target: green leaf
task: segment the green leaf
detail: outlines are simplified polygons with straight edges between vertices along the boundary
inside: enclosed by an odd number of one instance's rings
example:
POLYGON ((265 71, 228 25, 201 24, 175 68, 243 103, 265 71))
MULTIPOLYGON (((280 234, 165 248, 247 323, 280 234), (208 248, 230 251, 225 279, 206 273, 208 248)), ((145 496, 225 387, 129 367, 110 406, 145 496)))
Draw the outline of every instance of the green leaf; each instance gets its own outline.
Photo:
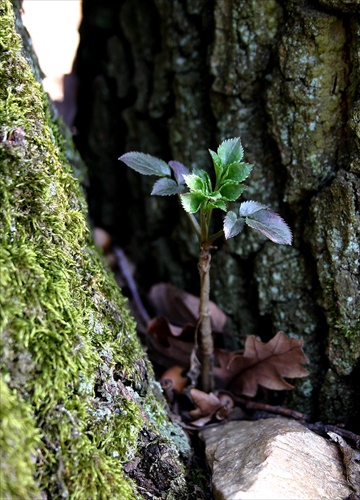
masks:
POLYGON ((154 175, 162 177, 168 176, 169 178, 171 175, 171 171, 169 165, 162 160, 148 154, 143 153, 139 152, 127 152, 118 159, 123 162, 129 167, 138 172, 144 175, 154 175))
POLYGON ((192 192, 197 191, 204 193, 207 191, 205 187, 205 184, 203 180, 200 176, 193 174, 183 175, 184 180, 186 184, 192 192))
POLYGON ((192 192, 190 193, 181 194, 180 196, 182 205, 185 211, 189 213, 195 213, 199 210, 202 203, 206 200, 206 196, 204 195, 200 192, 192 192))
POLYGON ((209 149, 209 152, 212 158, 216 175, 216 178, 218 182, 220 182, 223 171, 221 158, 213 151, 209 149))
POLYGON ((221 159, 216 152, 215 152, 210 149, 208 150, 213 160, 214 165, 221 167, 221 163, 222 163, 221 159))
POLYGON ((228 167, 226 174, 226 179, 239 182, 243 182, 249 175, 253 168, 253 165, 246 163, 241 162, 237 162, 232 164, 228 167))
POLYGON ((209 174, 205 171, 201 169, 195 169, 194 168, 193 173, 201 178, 204 182, 204 183, 206 190, 207 193, 211 193, 212 189, 212 185, 211 180, 209 174))
POLYGON ((152 195, 164 196, 168 196, 182 193, 184 190, 184 186, 179 186, 175 180, 167 178, 160 178, 154 185, 151 194, 152 195))
POLYGON ((246 189, 244 185, 238 183, 228 182, 227 181, 220 189, 220 193, 222 197, 223 198, 227 201, 233 201, 237 200, 242 193, 246 189))
POLYGON ((224 219, 223 229, 224 231, 225 238, 227 239, 231 238, 235 236, 241 232, 244 226, 244 222, 245 222, 243 218, 238 218, 236 214, 234 212, 230 211, 229 211, 224 219))
POLYGON ((224 201, 224 200, 219 199, 221 200, 209 200, 208 205, 209 208, 217 208, 222 210, 226 212, 227 211, 227 207, 224 201))
POLYGON ((243 156, 243 148, 241 144, 240 138, 232 138, 234 139, 229 139, 222 142, 218 148, 217 153, 220 158, 222 162, 222 167, 228 166, 236 162, 240 162, 243 156))
MULTIPOLYGON (((280 244, 292 244, 292 234, 290 229, 283 219, 279 215, 266 207, 248 214, 245 221, 248 226, 260 232, 273 242, 280 244)), ((255 202, 251 202, 257 205, 262 205, 255 202)))

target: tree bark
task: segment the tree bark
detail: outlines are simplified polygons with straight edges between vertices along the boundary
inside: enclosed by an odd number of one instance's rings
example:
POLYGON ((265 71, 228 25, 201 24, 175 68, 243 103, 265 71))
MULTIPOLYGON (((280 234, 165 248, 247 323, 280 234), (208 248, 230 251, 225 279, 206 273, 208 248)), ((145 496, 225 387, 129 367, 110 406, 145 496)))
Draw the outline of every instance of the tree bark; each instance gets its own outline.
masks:
POLYGON ((245 151, 245 160, 255 165, 245 196, 271 206, 285 218, 294 232, 293 248, 276 246, 252 232, 245 232, 215 252, 212 259, 212 297, 228 316, 235 347, 241 347, 245 334, 257 334, 267 341, 278 329, 303 340, 310 363, 311 376, 299 382, 288 403, 329 422, 357 423, 360 416, 359 399, 356 395, 359 370, 359 247, 360 233, 359 210, 359 7, 357 1, 323 0, 319 2, 299 0, 222 0, 206 1, 125 0, 118 2, 89 0, 85 3, 78 63, 80 81, 78 125, 80 146, 89 161, 91 179, 100 185, 103 199, 92 212, 97 222, 111 229, 131 252, 139 267, 139 278, 144 288, 156 280, 169 280, 192 291, 196 288, 196 243, 176 205, 150 197, 148 183, 118 164, 116 158, 126 151, 138 150, 203 168, 211 162, 206 148, 214 149, 221 139, 241 136, 245 151), (129 238, 124 238, 121 233, 126 213, 130 215, 129 238))
POLYGON ((88 225, 85 199, 67 157, 79 159, 70 140, 61 135, 58 121, 52 116, 51 105, 34 76, 35 58, 31 57, 15 28, 27 39, 20 18, 19 3, 2 0, 0 8, 0 245, 1 417, 1 461, 0 494, 1 498, 158 498, 188 498, 182 459, 189 455, 189 444, 181 428, 169 421, 163 397, 156 382, 150 365, 140 346, 125 300, 92 242, 88 225))

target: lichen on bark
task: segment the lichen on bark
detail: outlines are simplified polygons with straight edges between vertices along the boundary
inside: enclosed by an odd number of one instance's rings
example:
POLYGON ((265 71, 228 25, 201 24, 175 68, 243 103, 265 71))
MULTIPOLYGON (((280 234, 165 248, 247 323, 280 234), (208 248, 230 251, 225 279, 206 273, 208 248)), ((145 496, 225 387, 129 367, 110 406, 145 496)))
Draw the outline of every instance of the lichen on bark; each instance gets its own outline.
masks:
MULTIPOLYGON (((186 495, 184 470, 179 458, 180 451, 185 454, 190 450, 182 430, 169 422, 161 395, 155 394, 152 370, 136 338, 134 322, 127 309, 126 302, 93 245, 86 219, 86 205, 83 194, 66 157, 63 138, 52 120, 47 99, 22 53, 21 39, 15 30, 13 6, 6 0, 0 5, 0 159, 0 193, 2 210, 0 215, 1 357, 1 394, 3 409, 1 480, 1 497, 20 498, 39 498, 40 494, 56 497, 87 498, 141 498, 142 494, 135 480, 124 474, 124 464, 133 462, 137 456, 150 461, 141 445, 140 432, 152 432, 155 442, 164 451, 158 459, 167 463, 163 476, 170 475, 165 493, 178 499, 186 495)), ((154 486, 154 495, 163 495, 154 486)))
POLYGON ((349 64, 343 56, 346 42, 346 27, 343 21, 335 16, 309 8, 305 9, 295 5, 278 48, 279 60, 279 68, 274 73, 268 92, 267 108, 271 118, 270 127, 278 145, 283 165, 286 166, 287 176, 285 188, 285 196, 288 201, 294 203, 304 197, 308 191, 315 192, 327 181, 333 177, 336 167, 339 141, 344 120, 342 105, 343 97, 348 84, 349 72, 349 64))
MULTIPOLYGON (((281 272, 283 278, 282 287, 290 307, 285 319, 289 331, 302 336, 308 346, 308 355, 313 364, 310 381, 313 385, 313 395, 320 391, 319 417, 336 422, 340 415, 345 421, 354 422, 353 414, 359 415, 359 405, 352 399, 359 355, 359 328, 356 316, 358 291, 360 287, 358 279, 358 251, 357 247, 359 214, 357 198, 359 150, 356 144, 356 82, 360 81, 356 63, 359 46, 358 27, 350 17, 337 15, 334 11, 305 6, 300 2, 288 2, 285 11, 286 20, 277 49, 278 61, 267 89, 266 100, 270 131, 277 144, 286 173, 284 187, 285 198, 294 214, 293 223, 295 246, 300 250, 297 262, 298 271, 281 272), (300 320, 296 325, 291 321, 293 307, 292 296, 297 287, 298 311, 302 311, 300 320), (330 379, 343 389, 339 392, 328 383, 330 379), (299 274, 302 285, 298 288, 297 282, 299 274), (343 401, 343 409, 334 394, 343 401)), ((272 270, 270 279, 266 279, 265 266, 259 266, 257 275, 263 290, 270 288, 275 276, 272 270)), ((277 317, 283 306, 274 295, 272 304, 274 323, 281 327, 277 317)), ((274 260, 269 259, 266 267, 273 266, 274 260)))
POLYGON ((317 255, 317 268, 323 292, 320 298, 320 303, 325 311, 329 327, 328 357, 332 367, 340 376, 348 376, 353 370, 360 356, 360 322, 358 312, 360 308, 360 300, 359 293, 360 219, 356 209, 359 205, 360 192, 359 179, 355 174, 344 171, 339 171, 331 186, 314 199, 311 206, 312 230, 307 232, 307 239, 317 255))

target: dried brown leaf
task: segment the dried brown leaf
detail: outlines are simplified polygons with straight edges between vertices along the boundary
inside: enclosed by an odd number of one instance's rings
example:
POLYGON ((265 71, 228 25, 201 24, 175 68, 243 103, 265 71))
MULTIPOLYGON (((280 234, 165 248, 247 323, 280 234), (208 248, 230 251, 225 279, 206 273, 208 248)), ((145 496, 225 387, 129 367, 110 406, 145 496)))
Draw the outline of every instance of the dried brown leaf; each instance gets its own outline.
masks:
POLYGON ((148 338, 150 345, 156 352, 156 359, 157 363, 163 366, 168 367, 175 364, 180 365, 184 368, 189 367, 191 354, 194 344, 194 327, 190 325, 186 325, 182 328, 170 324, 167 318, 159 316, 149 321, 147 328, 148 338))
POLYGON ((171 324, 167 318, 163 316, 157 316, 149 321, 147 326, 147 330, 150 335, 156 334, 158 340, 162 342, 166 345, 169 337, 175 337, 182 338, 182 340, 188 340, 189 342, 193 342, 194 336, 194 332, 195 328, 193 325, 187 324, 181 327, 171 324))
POLYGON ((226 393, 218 393, 218 397, 222 406, 221 407, 221 408, 216 411, 215 415, 217 420, 223 420, 227 418, 234 407, 234 401, 230 395, 226 393))
POLYGON ((193 402, 196 407, 195 409, 189 412, 189 416, 194 420, 191 424, 197 427, 202 427, 212 420, 220 421, 226 419, 234 408, 234 402, 232 398, 228 393, 217 393, 219 394, 209 393, 209 394, 194 388, 189 391, 193 402))
POLYGON ((220 399, 216 395, 212 393, 208 394, 204 392, 197 389, 193 388, 190 392, 191 397, 196 408, 188 413, 194 419, 199 418, 207 415, 211 415, 222 406, 220 399))
MULTIPOLYGON (((157 283, 151 289, 149 295, 149 299, 158 315, 165 316, 171 324, 177 325, 190 324, 196 325, 198 320, 200 299, 195 296, 175 287, 170 284, 162 283, 157 283)), ((222 332, 224 329, 226 321, 226 316, 216 304, 210 301, 209 307, 211 316, 211 322, 213 331, 222 332)))
POLYGON ((308 372, 301 366, 308 361, 302 350, 302 341, 288 337, 282 332, 278 332, 269 342, 264 343, 254 336, 247 336, 245 343, 245 349, 243 354, 228 353, 221 351, 218 355, 220 366, 215 369, 215 374, 221 385, 225 386, 236 394, 251 397, 255 396, 259 385, 272 390, 287 390, 295 388, 282 377, 292 378, 308 376, 308 372))
POLYGON ((163 373, 160 378, 161 385, 164 380, 171 381, 171 386, 173 390, 179 393, 184 389, 187 383, 187 379, 183 375, 184 370, 182 366, 173 365, 164 372, 163 373))
POLYGON ((191 425, 197 427, 203 427, 212 420, 212 414, 211 416, 210 414, 195 420, 191 422, 191 425))
MULTIPOLYGON (((191 360, 191 354, 194 348, 196 324, 198 320, 199 298, 169 284, 162 283, 158 283, 151 288, 149 298, 158 315, 149 321, 148 320, 147 329, 150 351, 152 350, 154 360, 159 364, 166 367, 177 364, 183 367, 189 367, 191 360)), ((226 322, 226 316, 212 301, 209 306, 212 317, 212 327, 215 334, 222 332, 226 322)))
POLYGON ((95 227, 93 230, 93 237, 95 245, 99 248, 105 253, 107 253, 110 249, 112 244, 112 240, 110 234, 106 231, 103 229, 99 227, 95 227))

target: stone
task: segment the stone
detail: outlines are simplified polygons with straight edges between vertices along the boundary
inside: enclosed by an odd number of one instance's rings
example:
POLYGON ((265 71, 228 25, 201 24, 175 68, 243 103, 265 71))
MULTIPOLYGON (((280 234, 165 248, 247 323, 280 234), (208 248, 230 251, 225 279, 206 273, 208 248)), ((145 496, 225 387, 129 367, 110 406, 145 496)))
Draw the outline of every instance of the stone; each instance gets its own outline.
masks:
POLYGON ((340 452, 336 445, 309 430, 298 422, 283 418, 270 418, 256 421, 233 421, 220 426, 205 429, 200 433, 206 447, 206 457, 212 472, 213 493, 215 500, 268 500, 272 499, 311 500, 344 499, 353 492, 346 481, 340 452))

